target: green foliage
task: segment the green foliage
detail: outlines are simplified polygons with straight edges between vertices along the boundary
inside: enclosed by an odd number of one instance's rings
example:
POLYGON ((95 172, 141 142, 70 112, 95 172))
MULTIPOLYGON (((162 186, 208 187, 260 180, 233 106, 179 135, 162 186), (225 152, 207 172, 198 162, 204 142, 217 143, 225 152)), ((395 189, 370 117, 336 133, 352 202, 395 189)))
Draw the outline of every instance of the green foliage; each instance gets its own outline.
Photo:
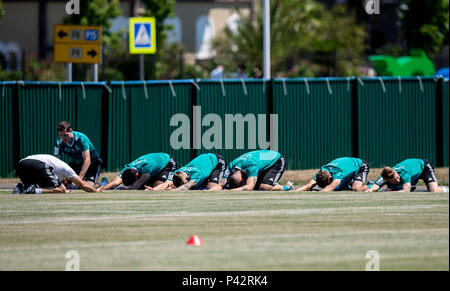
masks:
POLYGON ((19 80, 23 79, 22 74, 20 71, 5 71, 1 69, 0 70, 0 80, 3 81, 8 81, 19 80))
POLYGON ((3 16, 5 12, 4 13, 3 7, 2 0, 0 0, 0 18, 3 16))
POLYGON ((111 24, 109 20, 121 14, 121 10, 119 8, 119 0, 85 0, 80 2, 80 14, 73 14, 65 18, 63 22, 66 24, 93 25, 101 25, 104 33, 108 34, 108 30, 111 24))
MULTIPOLYGON (((65 65, 61 63, 57 63, 53 62, 50 58, 43 59, 39 59, 36 53, 31 53, 26 56, 25 63, 25 80, 32 81, 65 81, 67 76, 66 77, 66 72, 65 65)), ((21 77, 15 80, 22 79, 21 77)))
MULTIPOLYGON (((358 74, 357 66, 364 63, 363 59, 366 34, 364 28, 356 22, 356 18, 344 5, 336 5, 331 12, 325 6, 313 0, 272 0, 271 5, 271 69, 274 76, 292 77, 299 76, 334 75, 351 75, 358 74)), ((214 47, 216 54, 215 63, 224 65, 225 71, 236 70, 237 64, 243 63, 249 68, 262 67, 263 53, 263 27, 262 6, 257 9, 255 20, 244 16, 239 11, 241 22, 236 34, 226 28, 223 34, 215 40, 214 47)), ((248 72, 250 77, 254 77, 255 73, 250 68, 248 72)))
POLYGON ((167 27, 164 27, 163 22, 166 18, 171 17, 174 15, 175 0, 140 0, 145 5, 146 9, 142 16, 155 17, 156 23, 156 31, 157 45, 163 43, 166 37, 165 31, 167 27))
POLYGON ((343 5, 335 5, 330 12, 324 13, 321 23, 317 30, 317 35, 312 43, 312 49, 323 58, 315 58, 315 62, 322 65, 322 75, 349 76, 358 74, 358 66, 364 65, 364 58, 366 33, 364 27, 356 22, 356 17, 343 5))
MULTIPOLYGON (((184 52, 184 48, 178 44, 166 44, 166 30, 170 28, 163 25, 163 20, 174 15, 175 0, 168 1, 164 0, 154 1, 156 0, 143 0, 141 2, 145 5, 146 11, 139 16, 155 17, 156 23, 156 36, 157 52, 153 55, 145 55, 144 61, 145 67, 145 79, 163 79, 184 78, 181 72, 183 67, 182 60, 182 56, 184 52)), ((125 80, 135 80, 139 79, 139 55, 130 55, 127 42, 122 40, 110 46, 105 54, 106 66, 122 72, 125 80)))
POLYGON ((428 55, 432 56, 440 50, 444 45, 448 45, 449 41, 449 0, 402 0, 400 2, 404 8, 402 15, 403 32, 407 45, 408 51, 412 49, 423 49, 428 55))
POLYGON ((115 18, 121 14, 121 10, 119 8, 119 0, 85 0, 80 2, 80 14, 73 14, 65 18, 63 21, 64 24, 89 25, 100 25, 102 28, 102 43, 106 48, 119 42, 120 42, 120 33, 115 33, 111 34, 108 30, 111 25, 111 19, 115 18))

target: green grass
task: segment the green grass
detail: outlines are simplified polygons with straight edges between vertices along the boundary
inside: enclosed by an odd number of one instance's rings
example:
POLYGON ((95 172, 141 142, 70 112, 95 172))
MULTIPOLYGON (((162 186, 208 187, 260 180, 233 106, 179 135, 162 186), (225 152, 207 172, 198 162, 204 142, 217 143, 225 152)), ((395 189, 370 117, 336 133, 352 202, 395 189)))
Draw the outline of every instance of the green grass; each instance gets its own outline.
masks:
POLYGON ((63 195, 12 195, 6 190, 0 193, 0 270, 64 270, 67 262, 65 256, 66 252, 73 249, 80 253, 80 270, 364 270, 367 262, 365 255, 368 250, 377 250, 380 254, 380 270, 449 270, 449 193, 352 193, 344 192, 328 194, 317 193, 255 192, 232 193, 228 192, 212 193, 194 191, 157 193, 135 192, 110 192, 99 194, 79 192, 63 195), (196 233, 205 243, 200 247, 185 245, 188 238, 196 233))

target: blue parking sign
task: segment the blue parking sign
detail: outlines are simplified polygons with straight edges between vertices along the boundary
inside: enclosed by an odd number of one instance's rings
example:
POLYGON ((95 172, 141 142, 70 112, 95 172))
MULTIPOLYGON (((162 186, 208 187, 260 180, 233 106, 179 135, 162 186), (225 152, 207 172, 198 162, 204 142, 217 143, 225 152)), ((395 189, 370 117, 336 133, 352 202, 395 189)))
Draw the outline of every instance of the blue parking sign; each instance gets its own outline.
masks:
POLYGON ((98 31, 95 29, 86 29, 85 32, 85 41, 97 41, 98 39, 98 31))

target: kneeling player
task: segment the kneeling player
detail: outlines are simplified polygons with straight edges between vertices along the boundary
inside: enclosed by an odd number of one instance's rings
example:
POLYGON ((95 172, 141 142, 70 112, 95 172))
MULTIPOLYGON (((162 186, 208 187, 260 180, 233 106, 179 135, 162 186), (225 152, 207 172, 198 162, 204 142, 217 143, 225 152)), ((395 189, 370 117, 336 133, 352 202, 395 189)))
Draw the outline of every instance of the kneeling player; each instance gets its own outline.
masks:
POLYGON ((231 162, 228 169, 229 173, 228 184, 231 189, 235 191, 250 191, 255 190, 278 191, 287 191, 293 189, 291 183, 289 183, 285 186, 278 185, 278 182, 285 170, 286 166, 285 158, 278 152, 267 150, 259 150, 246 153, 231 162))
POLYGON ((94 188, 78 176, 70 166, 63 161, 51 155, 42 154, 29 156, 19 161, 16 170, 17 175, 23 184, 19 183, 14 190, 12 194, 29 194, 52 193, 69 193, 62 182, 65 179, 69 180, 74 183, 86 192, 100 192, 100 190, 94 188))
POLYGON ((325 192, 329 191, 350 190, 361 192, 370 189, 365 184, 369 170, 369 164, 362 159, 349 157, 343 157, 334 160, 327 164, 322 166, 319 171, 310 182, 306 185, 297 189, 296 191, 305 191, 312 190, 317 184, 325 192))
POLYGON ((200 155, 181 168, 176 170, 172 178, 166 184, 166 189, 184 190, 193 189, 197 190, 202 189, 213 191, 222 190, 226 183, 226 179, 223 178, 226 170, 227 164, 225 160, 222 156, 215 154, 207 153, 200 155))
POLYGON ((448 192, 448 188, 438 186, 438 181, 435 174, 434 168, 428 160, 420 159, 407 159, 392 167, 393 168, 387 167, 383 168, 381 175, 375 183, 367 192, 374 192, 381 188, 383 185, 387 184, 387 191, 409 192, 411 189, 415 189, 415 186, 421 178, 426 184, 428 192, 448 192))
POLYGON ((144 190, 145 186, 155 187, 157 191, 173 173, 176 168, 176 163, 172 157, 165 153, 152 153, 141 156, 125 166, 115 179, 101 189, 106 190, 115 188, 123 183, 124 186, 130 186, 127 188, 122 188, 128 190, 144 190))

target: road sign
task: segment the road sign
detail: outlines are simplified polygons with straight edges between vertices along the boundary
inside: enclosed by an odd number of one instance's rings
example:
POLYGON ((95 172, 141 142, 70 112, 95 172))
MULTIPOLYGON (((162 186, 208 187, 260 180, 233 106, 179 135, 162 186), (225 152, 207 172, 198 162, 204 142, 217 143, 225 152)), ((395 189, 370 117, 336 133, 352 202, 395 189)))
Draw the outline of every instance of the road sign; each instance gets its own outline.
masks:
POLYGON ((96 44, 101 45, 101 26, 92 26, 70 25, 55 25, 54 30, 54 44, 61 43, 75 43, 96 44))
POLYGON ((100 47, 99 45, 79 44, 60 44, 56 45, 55 44, 54 59, 55 62, 80 63, 100 63, 101 60, 100 47))
POLYGON ((101 26, 61 25, 55 25, 54 34, 54 62, 81 63, 101 63, 101 26))
POLYGON ((129 50, 131 54, 152 54, 156 53, 156 38, 155 17, 136 17, 134 18, 130 18, 129 23, 129 50))

